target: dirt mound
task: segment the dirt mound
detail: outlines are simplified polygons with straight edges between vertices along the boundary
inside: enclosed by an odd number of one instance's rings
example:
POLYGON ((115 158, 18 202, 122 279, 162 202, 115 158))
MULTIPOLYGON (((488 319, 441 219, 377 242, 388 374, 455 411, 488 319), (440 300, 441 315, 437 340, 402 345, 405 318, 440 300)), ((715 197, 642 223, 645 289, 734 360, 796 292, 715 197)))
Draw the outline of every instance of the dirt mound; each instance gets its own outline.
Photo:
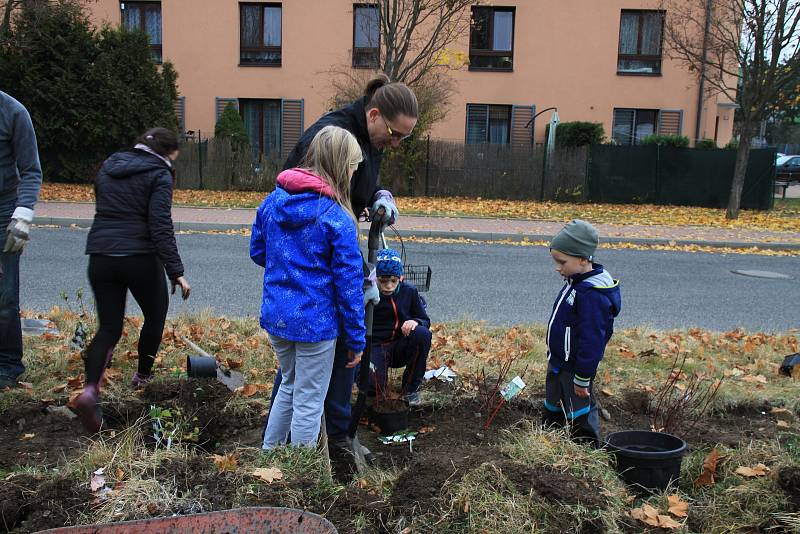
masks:
POLYGON ((522 494, 534 494, 546 500, 571 505, 580 504, 590 508, 599 507, 604 507, 606 503, 605 499, 598 495, 593 489, 599 487, 598 483, 581 479, 570 474, 557 471, 547 468, 535 469, 527 465, 511 461, 506 461, 496 464, 506 478, 514 484, 518 492, 522 494))
POLYGON ((88 486, 70 478, 60 477, 45 480, 28 475, 15 475, 5 480, 0 481, 0 527, 17 532, 35 532, 74 523, 79 510, 84 508, 89 502, 90 493, 88 486))
POLYGON ((68 458, 81 449, 81 442, 75 437, 82 434, 80 424, 59 412, 49 412, 47 404, 34 401, 28 401, 9 408, 0 414, 0 469, 9 468, 16 465, 28 465, 40 467, 53 465, 65 457, 68 458))

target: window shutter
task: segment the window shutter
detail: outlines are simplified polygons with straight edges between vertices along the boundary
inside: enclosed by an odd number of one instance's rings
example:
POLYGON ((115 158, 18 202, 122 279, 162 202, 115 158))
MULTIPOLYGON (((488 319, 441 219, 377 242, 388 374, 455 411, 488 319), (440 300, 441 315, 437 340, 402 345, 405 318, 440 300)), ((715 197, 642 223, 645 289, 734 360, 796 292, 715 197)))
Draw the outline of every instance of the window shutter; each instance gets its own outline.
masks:
POLYGON ((484 104, 467 104, 466 135, 466 143, 471 144, 484 143, 488 142, 488 105, 484 104))
POLYGON ((682 125, 682 110, 660 110, 658 122, 658 135, 681 135, 682 125))
POLYGON ((612 132, 612 138, 621 145, 629 145, 633 144, 633 133, 634 127, 635 111, 631 109, 614 109, 612 132))
POLYGON ((535 106, 512 105, 511 124, 511 147, 517 149, 530 149, 533 144, 533 126, 532 119, 535 113, 535 106))
POLYGON ((179 96, 175 101, 173 105, 176 117, 179 130, 179 133, 183 134, 186 130, 185 123, 185 96, 179 96))
POLYGON ((239 108, 238 99, 234 98, 215 97, 216 109, 215 117, 215 121, 219 120, 219 118, 228 103, 232 103, 238 111, 239 108))
POLYGON ((304 130, 304 100, 282 99, 281 104, 281 157, 285 160, 298 142, 304 130))

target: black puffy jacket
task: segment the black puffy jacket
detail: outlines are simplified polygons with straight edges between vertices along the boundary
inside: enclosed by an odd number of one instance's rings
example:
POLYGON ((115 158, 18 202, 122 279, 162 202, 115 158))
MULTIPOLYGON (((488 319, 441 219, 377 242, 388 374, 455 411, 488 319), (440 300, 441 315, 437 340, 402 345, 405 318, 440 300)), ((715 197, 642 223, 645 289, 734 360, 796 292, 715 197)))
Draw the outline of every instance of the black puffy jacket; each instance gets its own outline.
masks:
POLYGON ((283 165, 284 170, 300 166, 313 139, 320 130, 326 126, 333 125, 346 129, 355 136, 362 150, 363 160, 359 165, 351 180, 351 206, 354 212, 358 217, 365 207, 372 205, 372 200, 377 190, 382 151, 373 147, 370 141, 366 118, 365 97, 362 98, 342 108, 326 114, 321 117, 305 131, 283 165))
POLYGON ((93 223, 87 239, 86 254, 121 255, 156 254, 162 262, 169 278, 173 281, 184 274, 184 269, 178 252, 171 215, 173 177, 171 168, 158 157, 138 149, 131 149, 114 153, 103 164, 97 175, 95 183, 96 211, 93 223))

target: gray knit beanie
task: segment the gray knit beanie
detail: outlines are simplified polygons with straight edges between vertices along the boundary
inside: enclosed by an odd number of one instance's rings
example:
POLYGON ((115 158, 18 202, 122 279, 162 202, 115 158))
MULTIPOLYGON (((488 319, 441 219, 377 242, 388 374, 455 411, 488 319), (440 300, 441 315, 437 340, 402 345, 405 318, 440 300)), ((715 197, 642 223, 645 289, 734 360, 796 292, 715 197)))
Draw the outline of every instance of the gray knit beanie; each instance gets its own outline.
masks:
POLYGON ((557 234, 553 238, 550 245, 550 249, 554 249, 571 256, 581 257, 592 261, 599 242, 598 234, 595 228, 589 223, 583 220, 575 219, 570 222, 557 234))

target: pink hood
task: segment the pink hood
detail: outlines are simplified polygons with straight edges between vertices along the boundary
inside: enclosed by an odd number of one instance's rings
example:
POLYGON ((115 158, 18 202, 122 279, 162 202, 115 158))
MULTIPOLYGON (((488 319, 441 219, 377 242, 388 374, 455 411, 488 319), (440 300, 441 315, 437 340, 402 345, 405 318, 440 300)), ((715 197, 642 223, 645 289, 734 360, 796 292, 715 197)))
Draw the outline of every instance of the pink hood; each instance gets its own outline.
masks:
POLYGON ((333 189, 320 177, 311 173, 305 169, 293 168, 281 172, 277 178, 277 184, 289 193, 294 194, 306 192, 316 192, 324 195, 330 198, 336 198, 333 189))

